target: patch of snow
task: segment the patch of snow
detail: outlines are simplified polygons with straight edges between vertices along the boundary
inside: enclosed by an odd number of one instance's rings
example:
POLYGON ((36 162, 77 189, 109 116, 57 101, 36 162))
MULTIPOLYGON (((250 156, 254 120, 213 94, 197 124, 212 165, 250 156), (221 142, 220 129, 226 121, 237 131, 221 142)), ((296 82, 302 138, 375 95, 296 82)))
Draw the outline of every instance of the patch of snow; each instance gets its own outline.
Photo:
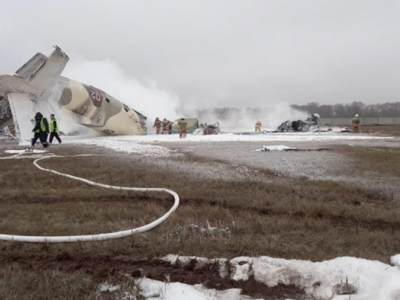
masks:
MULTIPOLYGON (((145 156, 164 157, 168 157, 175 154, 176 155, 174 151, 164 147, 153 145, 149 145, 146 143, 156 143, 160 142, 175 143, 200 142, 232 142, 236 141, 241 142, 274 142, 278 141, 283 142, 293 141, 294 142, 298 141, 302 142, 315 141, 353 140, 391 140, 395 137, 382 137, 370 135, 356 134, 311 133, 276 133, 253 135, 239 135, 230 133, 225 134, 211 135, 189 135, 184 139, 180 139, 178 135, 155 135, 133 136, 118 136, 82 137, 65 139, 63 143, 74 143, 100 146, 122 152, 139 154, 145 156)), ((281 147, 287 147, 282 145, 275 149, 271 148, 271 150, 280 150, 281 147)))
POLYGON ((5 153, 12 154, 19 154, 28 152, 31 153, 45 153, 48 151, 44 150, 34 150, 30 151, 22 150, 6 150, 5 153))
POLYGON ((283 145, 273 145, 269 146, 264 146, 261 148, 253 151, 281 151, 291 149, 296 149, 296 148, 283 145))
MULTIPOLYGON (((351 296, 351 300, 400 300, 400 269, 380 262, 351 257, 342 257, 331 260, 320 262, 313 262, 309 261, 280 259, 269 257, 238 257, 228 261, 230 268, 230 278, 237 281, 241 280, 245 281, 252 277, 257 281, 271 287, 277 286, 278 284, 293 285, 304 289, 306 293, 318 299, 330 299, 335 300, 344 299, 348 299, 348 296, 335 295, 334 291, 337 286, 347 282, 356 288, 356 293, 351 296)), ((167 255, 163 260, 174 263, 196 259, 193 257, 181 257, 174 255, 167 255)), ((396 262, 400 257, 397 255, 392 258, 392 262, 396 262)), ((197 258, 204 262, 206 258, 197 258)), ((209 260, 210 263, 216 260, 209 260)))
POLYGON ((210 223, 207 220, 207 227, 202 227, 198 225, 194 224, 191 224, 186 227, 190 228, 194 230, 197 230, 202 234, 209 236, 215 236, 213 235, 224 236, 230 236, 231 234, 231 232, 229 228, 225 228, 211 227, 210 223))
POLYGON ((168 283, 145 278, 136 279, 135 283, 139 288, 141 295, 143 296, 148 300, 161 300, 159 299, 168 300, 214 300, 258 300, 253 298, 240 295, 241 291, 240 289, 232 289, 220 291, 213 289, 208 289, 200 285, 193 285, 195 286, 179 283, 168 283))
POLYGON ((102 292, 114 292, 120 289, 120 285, 115 285, 107 283, 105 283, 99 286, 99 291, 102 292))
POLYGON ((179 264, 183 265, 188 264, 191 260, 195 259, 199 262, 207 263, 213 261, 209 259, 208 258, 192 256, 185 256, 173 255, 171 254, 166 256, 161 260, 172 263, 170 264, 173 265, 179 264))
POLYGON ((390 259, 390 261, 391 265, 396 266, 400 268, 400 254, 399 254, 392 256, 390 259))
POLYGON ((164 157, 168 157, 172 155, 174 151, 164 147, 152 145, 141 144, 131 140, 127 139, 118 140, 111 138, 106 138, 102 138, 90 139, 86 139, 78 140, 78 143, 84 144, 95 145, 105 147, 117 151, 121 152, 138 154, 143 156, 164 157))
POLYGON ((352 134, 344 133, 340 134, 330 133, 276 133, 245 135, 241 135, 230 133, 223 133, 225 134, 211 135, 189 135, 184 139, 180 139, 178 135, 174 134, 170 135, 160 135, 126 136, 109 136, 91 137, 71 138, 65 141, 68 143, 91 143, 100 145, 104 144, 105 145, 115 144, 116 148, 119 142, 145 143, 166 142, 182 143, 191 142, 221 142, 244 141, 257 142, 261 141, 265 142, 286 141, 299 141, 303 142, 312 141, 323 141, 346 140, 392 140, 396 137, 385 137, 368 134, 352 134))

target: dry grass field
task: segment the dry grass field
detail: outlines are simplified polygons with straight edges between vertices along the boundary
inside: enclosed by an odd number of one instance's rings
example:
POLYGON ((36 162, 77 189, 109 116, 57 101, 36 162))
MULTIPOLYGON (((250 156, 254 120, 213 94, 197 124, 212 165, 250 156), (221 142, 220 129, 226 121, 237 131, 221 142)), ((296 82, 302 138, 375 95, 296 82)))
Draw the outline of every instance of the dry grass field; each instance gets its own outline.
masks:
MULTIPOLYGON (((112 241, 71 244, 34 244, 10 242, 0 242, 0 299, 107 299, 123 297, 121 293, 110 295, 98 293, 97 286, 104 282, 126 283, 129 279, 123 274, 131 274, 141 267, 149 277, 162 280, 167 268, 156 259, 169 254, 210 257, 267 256, 318 261, 343 256, 353 256, 377 260, 387 263, 390 256, 400 252, 400 207, 398 201, 384 193, 345 181, 321 180, 284 176, 266 168, 246 167, 251 172, 257 172, 257 180, 246 180, 246 174, 233 180, 220 176, 196 176, 196 167, 190 172, 174 169, 174 165, 200 166, 205 164, 218 175, 221 165, 227 162, 189 153, 167 158, 141 157, 88 146, 65 145, 52 148, 51 152, 66 156, 83 153, 93 153, 97 156, 69 158, 54 158, 41 162, 42 166, 102 183, 124 186, 170 188, 181 196, 181 205, 168 221, 149 233, 112 241), (217 227, 217 230, 207 230, 208 226, 217 227)), ((38 170, 32 164, 32 159, 0 160, 0 233, 28 235, 70 235, 108 232, 136 227, 150 222, 163 214, 173 203, 172 197, 156 193, 150 194, 113 191, 94 187, 38 170)), ((330 150, 355 161, 360 171, 366 176, 371 172, 400 179, 400 153, 398 149, 351 147, 341 145, 330 150)), ((171 281, 198 283, 204 282, 204 275, 190 276, 169 270, 172 275, 171 281)), ((249 291, 249 295, 281 300, 291 292, 278 290, 269 298, 261 291, 249 291)), ((292 299, 301 299, 301 291, 292 291, 292 299)), ((0 144, 1 152, 13 144, 0 144)), ((217 287, 209 282, 210 287, 217 287)))

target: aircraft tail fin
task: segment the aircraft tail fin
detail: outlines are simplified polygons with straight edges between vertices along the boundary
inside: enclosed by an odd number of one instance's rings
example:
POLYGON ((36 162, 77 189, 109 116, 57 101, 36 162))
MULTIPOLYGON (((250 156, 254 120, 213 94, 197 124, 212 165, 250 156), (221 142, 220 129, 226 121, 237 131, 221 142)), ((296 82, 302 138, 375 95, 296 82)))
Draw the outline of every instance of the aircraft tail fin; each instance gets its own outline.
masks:
POLYGON ((16 75, 21 78, 28 80, 33 85, 42 90, 48 89, 52 88, 61 74, 65 67, 68 62, 69 58, 58 46, 55 46, 55 49, 49 57, 47 57, 39 52, 35 55, 26 63, 22 67, 16 71, 16 75))
POLYGON ((15 72, 17 76, 26 80, 31 80, 40 69, 46 62, 47 61, 47 57, 40 53, 37 53, 27 62, 20 68, 15 72))

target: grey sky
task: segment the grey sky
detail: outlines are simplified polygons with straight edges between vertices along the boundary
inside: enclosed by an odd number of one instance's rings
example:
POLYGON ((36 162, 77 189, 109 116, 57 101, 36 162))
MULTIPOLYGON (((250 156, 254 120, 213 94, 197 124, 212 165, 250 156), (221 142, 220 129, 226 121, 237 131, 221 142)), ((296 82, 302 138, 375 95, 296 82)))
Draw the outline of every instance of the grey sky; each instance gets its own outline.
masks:
POLYGON ((400 101, 400 1, 394 0, 377 1, 359 0, 250 0, 246 1, 226 0, 164 0, 68 1, 42 0, 10 1, 0 0, 0 73, 12 73, 38 51, 48 55, 52 50, 51 45, 58 45, 72 58, 83 57, 89 60, 101 60, 108 59, 114 62, 127 74, 144 82, 151 80, 157 82, 158 86, 177 95, 188 104, 202 108, 206 106, 254 106, 281 103, 304 103, 312 101, 327 103, 362 101, 368 103, 400 101))

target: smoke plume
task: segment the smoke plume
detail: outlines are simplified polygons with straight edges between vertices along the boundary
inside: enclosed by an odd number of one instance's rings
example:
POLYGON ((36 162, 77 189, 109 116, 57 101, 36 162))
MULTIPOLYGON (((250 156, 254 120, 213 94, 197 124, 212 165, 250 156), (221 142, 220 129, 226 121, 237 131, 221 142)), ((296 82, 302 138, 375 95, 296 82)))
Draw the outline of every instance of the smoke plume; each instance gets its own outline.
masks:
POLYGON ((140 82, 128 74, 124 73, 118 65, 112 61, 108 60, 96 60, 92 61, 84 59, 76 59, 70 62, 65 72, 66 76, 84 83, 92 85, 102 90, 148 117, 147 125, 149 129, 149 133, 152 133, 152 123, 156 117, 165 118, 172 120, 182 116, 189 117, 198 117, 201 122, 209 124, 219 122, 222 130, 226 132, 253 131, 255 123, 259 120, 263 123, 263 129, 271 130, 276 129, 283 121, 290 120, 304 119, 307 117, 306 113, 293 109, 287 104, 281 104, 252 108, 249 107, 245 108, 223 107, 224 103, 214 103, 215 107, 205 109, 201 102, 190 109, 180 109, 181 105, 179 97, 175 94, 158 88, 156 82, 140 82), (223 108, 218 108, 219 104, 223 108))
POLYGON ((177 118, 177 109, 179 105, 179 97, 172 93, 159 89, 154 81, 143 83, 134 78, 128 74, 124 73, 119 66, 112 61, 108 60, 98 60, 92 61, 79 59, 74 62, 70 62, 65 72, 65 76, 86 84, 92 85, 104 91, 125 104, 148 117, 147 122, 148 128, 151 128, 153 120, 157 117, 173 120, 177 118))

